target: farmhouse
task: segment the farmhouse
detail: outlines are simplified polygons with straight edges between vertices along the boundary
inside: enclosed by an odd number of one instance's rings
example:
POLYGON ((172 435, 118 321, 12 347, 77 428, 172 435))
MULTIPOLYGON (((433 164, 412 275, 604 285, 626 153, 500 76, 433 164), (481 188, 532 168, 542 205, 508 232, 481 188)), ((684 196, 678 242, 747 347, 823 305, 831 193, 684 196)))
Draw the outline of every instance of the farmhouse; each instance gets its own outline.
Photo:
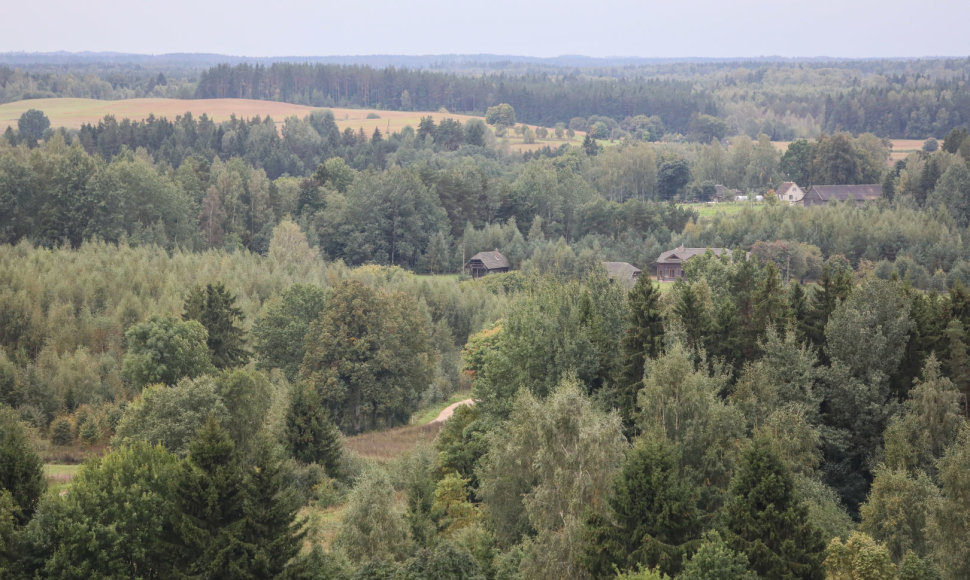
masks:
POLYGON ((662 253, 656 260, 657 270, 657 279, 661 281, 672 280, 683 278, 683 264, 695 256, 705 254, 708 249, 712 251, 714 255, 719 256, 726 252, 727 257, 732 255, 731 250, 724 248, 687 248, 681 246, 676 249, 662 253))
POLYGON ((795 182, 783 182, 776 191, 776 196, 779 202, 787 202, 791 205, 799 202, 805 197, 805 193, 795 182))
POLYGON ((865 184, 861 185, 813 185, 805 194, 801 203, 806 206, 815 205, 823 205, 831 201, 836 201, 840 202, 853 201, 860 206, 866 202, 880 199, 882 195, 882 186, 878 184, 865 184))
POLYGON ((612 283, 617 282, 631 288, 639 277, 641 270, 626 262, 602 262, 612 283))
POLYGON ((507 258, 496 250, 489 252, 480 252, 471 257, 464 266, 465 271, 469 273, 472 277, 476 278, 493 273, 508 272, 510 269, 510 264, 507 258))

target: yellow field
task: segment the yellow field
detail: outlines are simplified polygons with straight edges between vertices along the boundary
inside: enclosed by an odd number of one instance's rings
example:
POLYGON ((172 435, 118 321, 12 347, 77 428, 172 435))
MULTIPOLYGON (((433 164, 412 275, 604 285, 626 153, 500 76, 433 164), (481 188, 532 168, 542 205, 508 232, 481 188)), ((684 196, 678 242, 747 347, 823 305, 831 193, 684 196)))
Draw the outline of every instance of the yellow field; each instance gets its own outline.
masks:
MULTIPOLYGON (((897 161, 903 159, 911 153, 922 150, 922 147, 925 140, 915 139, 891 139, 892 148, 890 154, 889 165, 893 164, 897 161)), ((776 141, 772 144, 783 153, 792 141, 776 141)), ((942 145, 942 138, 939 143, 942 145)))
MULTIPOLYGON (((304 117, 317 110, 331 110, 341 131, 348 127, 356 131, 362 128, 369 137, 377 127, 385 134, 401 131, 406 126, 417 128, 421 118, 430 115, 436 123, 448 117, 464 123, 482 117, 436 112, 421 112, 334 108, 320 108, 272 101, 239 99, 176 99, 148 98, 110 101, 91 99, 63 98, 50 98, 18 101, 0 105, 0 133, 10 126, 15 127, 20 116, 29 109, 38 109, 46 114, 54 128, 78 129, 84 124, 96 124, 107 115, 114 115, 116 119, 144 120, 150 115, 174 120, 176 116, 190 112, 197 117, 204 113, 216 122, 226 121, 233 115, 240 118, 264 117, 269 115, 279 127, 288 116, 304 117), (379 118, 367 118, 369 114, 376 114, 379 118)), ((518 151, 532 150, 547 145, 555 148, 565 142, 554 139, 538 140, 535 144, 525 145, 520 137, 513 136, 506 139, 511 149, 518 151)))

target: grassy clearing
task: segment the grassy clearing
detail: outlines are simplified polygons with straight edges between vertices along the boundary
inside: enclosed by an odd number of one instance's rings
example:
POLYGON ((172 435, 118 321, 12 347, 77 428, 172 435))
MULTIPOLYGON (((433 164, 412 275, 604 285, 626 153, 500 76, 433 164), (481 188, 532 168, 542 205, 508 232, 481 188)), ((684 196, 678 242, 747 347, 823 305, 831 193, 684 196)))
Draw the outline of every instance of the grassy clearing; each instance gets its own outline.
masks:
POLYGON ((49 493, 59 494, 69 486, 71 481, 79 470, 81 466, 77 464, 44 464, 44 475, 47 482, 49 493))
POLYGON ((442 423, 431 423, 423 425, 410 425, 382 431, 376 431, 350 437, 345 440, 346 448, 355 452, 363 458, 382 463, 398 458, 405 453, 413 449, 422 443, 429 443, 433 441, 442 427, 442 423))
POLYGON ((440 412, 452 404, 471 398, 471 391, 468 390, 455 393, 446 400, 418 412, 413 415, 410 424, 419 426, 427 424, 436 419, 440 412))
POLYGON ((709 219, 719 214, 728 215, 732 215, 740 213, 746 208, 752 208, 756 210, 762 210, 766 205, 765 203, 751 202, 726 202, 715 204, 684 204, 681 206, 696 211, 701 219, 709 219))
POLYGON ((330 548, 338 532, 344 516, 345 504, 322 508, 311 504, 299 509, 298 518, 306 521, 308 532, 304 545, 305 551, 309 551, 313 545, 319 545, 326 550, 330 548))

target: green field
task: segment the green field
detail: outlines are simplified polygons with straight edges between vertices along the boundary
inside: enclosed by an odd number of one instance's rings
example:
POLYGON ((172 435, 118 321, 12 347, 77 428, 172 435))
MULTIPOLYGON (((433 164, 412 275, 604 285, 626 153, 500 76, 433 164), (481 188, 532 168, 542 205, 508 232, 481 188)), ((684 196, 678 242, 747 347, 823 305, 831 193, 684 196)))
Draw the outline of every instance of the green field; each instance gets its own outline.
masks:
POLYGON ((49 464, 44 464, 44 475, 48 485, 48 489, 49 493, 58 494, 67 488, 73 478, 77 473, 81 466, 76 464, 49 464))
POLYGON ((740 213, 746 208, 750 208, 759 211, 768 205, 762 202, 723 202, 725 203, 711 204, 702 203, 692 204, 681 204, 681 207, 692 209, 698 213, 700 218, 710 218, 719 214, 728 215, 732 215, 740 213))

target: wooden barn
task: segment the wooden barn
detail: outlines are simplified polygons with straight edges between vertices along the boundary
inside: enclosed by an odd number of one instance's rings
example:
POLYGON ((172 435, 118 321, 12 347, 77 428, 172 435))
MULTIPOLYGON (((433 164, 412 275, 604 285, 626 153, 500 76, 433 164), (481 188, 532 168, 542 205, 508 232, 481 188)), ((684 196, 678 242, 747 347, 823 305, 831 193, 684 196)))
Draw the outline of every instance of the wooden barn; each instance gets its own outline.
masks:
POLYGON ((602 262, 612 283, 613 282, 618 282, 628 287, 632 287, 635 283, 641 273, 640 269, 626 262, 602 262))
POLYGON ((496 250, 488 252, 480 252, 471 257, 464 265, 464 270, 474 278, 478 278, 488 274, 506 272, 510 271, 510 263, 507 258, 496 250))
POLYGON ((658 258, 656 262, 657 266, 657 281, 675 280, 684 277, 683 268, 683 264, 695 256, 705 254, 708 249, 712 251, 714 255, 719 256, 724 253, 731 257, 731 250, 724 248, 687 248, 681 246, 676 249, 662 253, 658 258))
POLYGON ((823 205, 833 201, 843 202, 852 201, 859 205, 869 201, 875 201, 882 197, 882 186, 878 184, 863 184, 861 185, 814 185, 807 191, 802 199, 802 204, 806 206, 815 205, 823 205))

